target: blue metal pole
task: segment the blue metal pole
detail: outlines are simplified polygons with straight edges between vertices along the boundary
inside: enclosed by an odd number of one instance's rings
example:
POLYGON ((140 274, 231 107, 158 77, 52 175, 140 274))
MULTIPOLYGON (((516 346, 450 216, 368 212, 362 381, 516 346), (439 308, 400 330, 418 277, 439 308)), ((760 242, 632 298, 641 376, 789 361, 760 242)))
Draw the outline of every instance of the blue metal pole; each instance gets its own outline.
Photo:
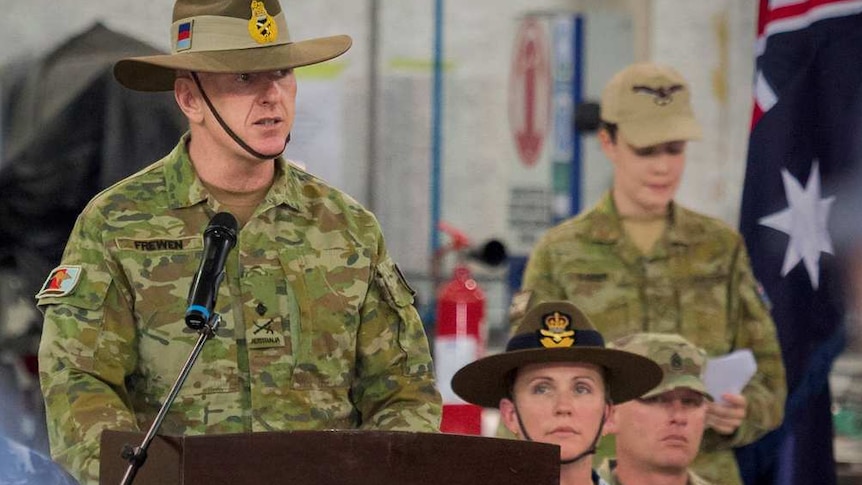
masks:
POLYGON ((429 259, 431 287, 430 296, 422 318, 428 335, 435 336, 436 322, 436 294, 439 283, 441 268, 441 259, 439 253, 441 245, 439 225, 441 217, 441 179, 442 137, 443 83, 443 0, 435 0, 433 55, 433 86, 431 104, 431 169, 429 185, 430 201, 430 255, 429 259))
MULTIPOLYGON (((583 99, 583 88, 584 76, 583 69, 584 59, 583 38, 584 20, 582 15, 575 15, 572 42, 573 62, 572 95, 573 109, 577 109, 583 99)), ((570 175, 570 182, 571 200, 570 206, 571 216, 580 212, 582 203, 581 185, 582 167, 581 137, 580 132, 575 126, 573 119, 571 125, 572 133, 572 159, 570 175)))
POLYGON ((443 0, 435 0, 434 27, 433 78, 431 133, 431 161, 432 165, 430 182, 431 210, 430 247, 432 260, 440 246, 439 233, 441 186, 441 137, 443 98, 443 0))

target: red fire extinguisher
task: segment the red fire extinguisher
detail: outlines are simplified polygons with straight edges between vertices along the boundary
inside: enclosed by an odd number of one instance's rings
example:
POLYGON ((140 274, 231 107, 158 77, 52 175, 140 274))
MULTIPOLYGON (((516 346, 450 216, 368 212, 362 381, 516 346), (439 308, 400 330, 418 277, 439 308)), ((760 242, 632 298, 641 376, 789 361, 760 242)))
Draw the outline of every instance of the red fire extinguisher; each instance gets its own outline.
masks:
POLYGON ((443 400, 443 409, 441 431, 447 433, 481 435, 482 408, 465 402, 455 395, 451 388, 451 378, 457 370, 482 356, 484 349, 485 294, 473 278, 471 273, 465 265, 460 264, 455 268, 453 278, 442 286, 438 294, 436 310, 436 336, 434 344, 435 369, 443 400))

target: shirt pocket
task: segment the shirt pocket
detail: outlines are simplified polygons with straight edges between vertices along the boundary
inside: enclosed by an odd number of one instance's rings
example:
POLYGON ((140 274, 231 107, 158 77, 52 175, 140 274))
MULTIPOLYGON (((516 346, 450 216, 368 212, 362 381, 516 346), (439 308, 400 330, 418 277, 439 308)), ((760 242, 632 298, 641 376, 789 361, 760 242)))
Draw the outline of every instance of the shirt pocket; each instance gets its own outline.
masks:
POLYGON ((290 330, 296 364, 292 375, 292 388, 300 390, 307 390, 346 387, 351 385, 356 363, 356 348, 361 309, 367 294, 370 271, 370 259, 352 248, 326 248, 322 249, 312 249, 298 256, 282 255, 282 264, 286 273, 295 272, 296 261, 290 262, 295 256, 298 260, 300 275, 291 281, 300 310, 300 318, 290 321, 290 330))
MULTIPOLYGON (((200 235, 186 238, 153 240, 117 239, 117 256, 125 275, 132 298, 138 337, 138 362, 136 374, 129 381, 146 395, 148 400, 162 400, 166 395, 199 338, 199 333, 186 325, 184 319, 189 290, 203 254, 203 241, 200 235)), ((236 392, 239 387, 235 341, 233 337, 233 326, 228 319, 223 319, 216 336, 206 341, 178 396, 198 396, 213 393, 236 392)), ((227 284, 221 284, 216 311, 226 316, 231 306, 227 284)))
POLYGON ((377 286, 383 300, 380 305, 386 304, 397 315, 398 323, 397 341, 400 350, 404 357, 403 374, 409 376, 426 375, 431 367, 430 354, 427 345, 427 340, 421 320, 413 304, 415 292, 409 284, 399 268, 389 256, 377 265, 375 277, 377 286))
POLYGON ((690 275, 682 280, 682 284, 679 288, 681 315, 681 334, 696 337, 696 341, 707 342, 721 342, 726 341, 728 328, 728 292, 729 286, 728 275, 721 273, 706 273, 690 275))
POLYGON ((602 333, 607 342, 617 337, 642 330, 642 323, 638 318, 637 310, 639 299, 638 286, 621 271, 610 271, 591 268, 572 267, 564 269, 567 299, 584 311, 598 330, 602 333))

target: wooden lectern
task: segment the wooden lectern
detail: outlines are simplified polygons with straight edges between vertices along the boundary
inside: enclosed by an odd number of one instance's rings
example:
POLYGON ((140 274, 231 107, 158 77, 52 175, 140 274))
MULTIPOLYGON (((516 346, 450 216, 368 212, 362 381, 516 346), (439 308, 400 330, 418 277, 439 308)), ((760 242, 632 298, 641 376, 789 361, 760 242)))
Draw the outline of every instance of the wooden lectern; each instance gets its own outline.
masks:
MULTIPOLYGON (((156 436, 149 447, 147 460, 133 482, 137 485, 231 485, 284 483, 294 485, 427 485, 431 484, 462 485, 492 484, 496 485, 559 484, 559 446, 540 443, 463 435, 385 431, 331 430, 251 433, 192 436, 156 436)), ((105 431, 101 439, 100 483, 113 485, 121 482, 128 465, 121 452, 125 443, 137 447, 145 433, 105 431)))

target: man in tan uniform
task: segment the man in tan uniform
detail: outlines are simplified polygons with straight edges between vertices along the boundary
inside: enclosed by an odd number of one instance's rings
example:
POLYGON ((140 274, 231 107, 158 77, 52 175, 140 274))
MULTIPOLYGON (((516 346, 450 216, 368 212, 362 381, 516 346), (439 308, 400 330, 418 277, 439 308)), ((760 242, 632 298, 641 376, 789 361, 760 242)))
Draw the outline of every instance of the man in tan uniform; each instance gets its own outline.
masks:
POLYGON ((639 398, 616 406, 606 426, 607 431, 616 437, 616 458, 603 463, 598 472, 612 485, 710 485, 688 468, 698 454, 704 431, 708 403, 714 401, 703 381, 706 356, 705 352, 677 334, 642 333, 628 336, 611 343, 608 347, 637 354, 651 359, 662 368, 663 378, 660 384, 639 398))
POLYGON ((609 340, 640 332, 678 333, 714 356, 749 347, 757 360, 758 371, 741 394, 727 394, 708 406, 703 451, 693 466, 698 473, 716 484, 739 485, 741 481, 732 448, 750 443, 781 424, 786 394, 784 371, 774 325, 764 296, 753 276, 741 234, 720 221, 682 207, 673 200, 684 169, 687 141, 700 138, 701 130, 691 110, 689 86, 679 73, 669 67, 644 62, 627 67, 609 81, 601 97, 601 126, 598 136, 604 154, 614 166, 613 186, 594 207, 550 229, 534 247, 524 274, 522 289, 513 299, 511 313, 514 326, 527 308, 545 300, 570 300, 583 310, 609 340))

